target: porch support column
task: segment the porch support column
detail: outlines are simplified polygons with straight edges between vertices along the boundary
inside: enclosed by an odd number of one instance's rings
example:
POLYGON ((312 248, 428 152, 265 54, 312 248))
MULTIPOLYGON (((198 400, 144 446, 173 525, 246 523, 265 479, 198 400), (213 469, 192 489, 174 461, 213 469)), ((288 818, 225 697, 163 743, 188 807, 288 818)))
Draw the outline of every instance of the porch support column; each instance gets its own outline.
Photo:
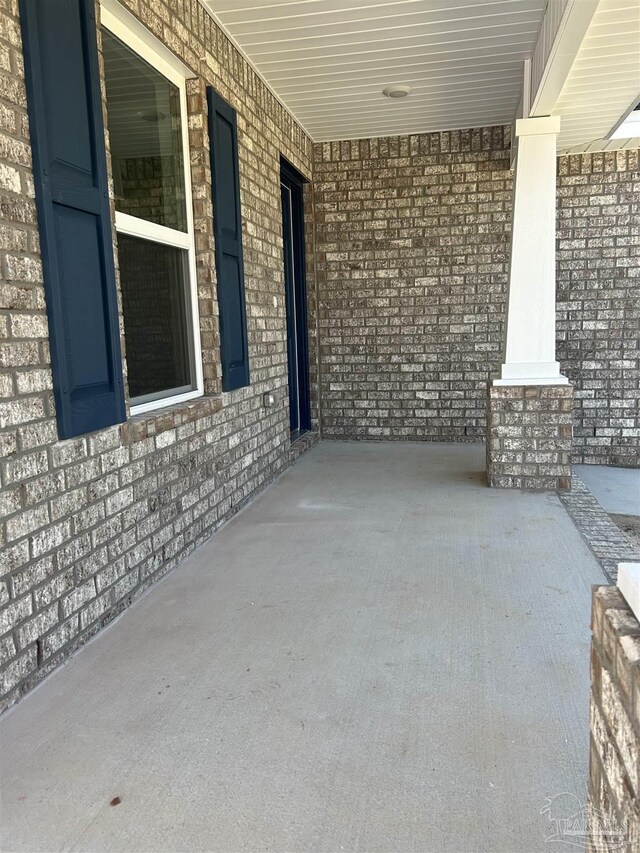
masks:
POLYGON ((487 438, 487 475, 490 486, 542 489, 569 488, 571 475, 572 388, 560 371, 555 355, 555 282, 556 162, 556 141, 560 126, 560 117, 521 118, 516 122, 517 150, 505 343, 500 374, 489 383, 487 438))
POLYGON ((566 384, 568 380, 560 374, 559 365, 555 358, 555 244, 556 220, 556 140, 560 127, 560 117, 523 118, 516 122, 517 154, 514 182, 514 196, 506 334, 503 362, 499 378, 493 381, 498 385, 566 384))

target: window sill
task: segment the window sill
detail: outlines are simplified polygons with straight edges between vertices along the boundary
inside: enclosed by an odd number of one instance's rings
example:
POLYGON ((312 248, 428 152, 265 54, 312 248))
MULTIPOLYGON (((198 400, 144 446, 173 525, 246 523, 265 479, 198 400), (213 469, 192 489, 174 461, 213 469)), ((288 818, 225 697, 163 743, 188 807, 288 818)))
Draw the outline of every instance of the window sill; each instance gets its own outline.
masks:
POLYGON ((142 403, 136 403, 130 402, 130 419, 140 415, 152 415, 159 411, 182 405, 190 401, 200 399, 203 395, 202 390, 196 390, 192 389, 187 391, 158 398, 142 403))
POLYGON ((120 432, 123 443, 128 444, 143 440, 179 426, 219 412, 222 408, 222 401, 220 396, 203 396, 148 412, 133 415, 124 423, 120 427, 120 432))

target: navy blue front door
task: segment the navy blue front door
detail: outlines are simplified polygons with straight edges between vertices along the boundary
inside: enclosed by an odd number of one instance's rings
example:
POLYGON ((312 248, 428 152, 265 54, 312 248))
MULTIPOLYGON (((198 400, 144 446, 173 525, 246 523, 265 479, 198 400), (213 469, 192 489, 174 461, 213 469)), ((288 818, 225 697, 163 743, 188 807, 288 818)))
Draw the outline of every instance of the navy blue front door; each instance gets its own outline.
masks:
POLYGON ((285 289, 287 328, 287 344, 290 416, 290 426, 293 436, 310 429, 310 408, 306 292, 304 269, 304 227, 302 190, 303 178, 283 160, 281 170, 281 190, 283 229, 285 289))

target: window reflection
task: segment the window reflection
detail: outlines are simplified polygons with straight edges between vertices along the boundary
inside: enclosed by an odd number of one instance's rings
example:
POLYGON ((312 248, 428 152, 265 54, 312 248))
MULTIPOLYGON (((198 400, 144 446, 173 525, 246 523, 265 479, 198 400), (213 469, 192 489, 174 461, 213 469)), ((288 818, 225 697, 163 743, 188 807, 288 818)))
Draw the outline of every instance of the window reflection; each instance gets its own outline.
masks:
POLYGON ((181 231, 187 231, 179 89, 106 29, 102 34, 106 87, 109 136, 117 211, 181 231))

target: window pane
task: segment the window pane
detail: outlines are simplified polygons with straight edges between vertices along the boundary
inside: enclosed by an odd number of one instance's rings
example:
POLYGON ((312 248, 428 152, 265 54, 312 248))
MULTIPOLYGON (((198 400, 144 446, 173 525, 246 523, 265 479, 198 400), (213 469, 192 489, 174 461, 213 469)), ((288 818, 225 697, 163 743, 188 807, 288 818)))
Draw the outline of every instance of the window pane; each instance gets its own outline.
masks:
POLYGON ((187 231, 183 155, 179 89, 108 31, 102 30, 109 134, 117 211, 182 231, 187 231))
POLYGON ((190 325, 191 321, 187 289, 187 254, 184 250, 131 236, 118 234, 118 254, 123 305, 124 325, 129 388, 133 404, 137 404, 177 393, 184 393, 194 388, 193 378, 190 325))

